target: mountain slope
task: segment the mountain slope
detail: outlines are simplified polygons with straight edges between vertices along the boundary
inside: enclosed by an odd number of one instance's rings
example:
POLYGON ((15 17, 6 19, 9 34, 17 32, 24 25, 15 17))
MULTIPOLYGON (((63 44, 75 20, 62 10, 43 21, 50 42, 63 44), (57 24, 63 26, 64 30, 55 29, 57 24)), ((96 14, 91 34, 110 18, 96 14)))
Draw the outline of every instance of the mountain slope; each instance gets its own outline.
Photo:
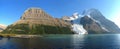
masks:
POLYGON ((96 23, 97 22, 103 27, 105 28, 103 29, 107 29, 108 32, 115 33, 120 33, 120 30, 118 26, 113 22, 107 19, 103 16, 99 10, 95 9, 89 9, 85 11, 84 10, 83 15, 90 15, 95 21, 96 19, 96 23))
POLYGON ((93 19, 86 15, 87 16, 82 17, 80 21, 80 22, 83 26, 88 32, 90 34, 98 34, 108 32, 103 29, 102 28, 99 23, 95 22, 93 19))
POLYGON ((19 20, 11 25, 7 27, 7 29, 3 31, 3 33, 7 33, 22 34, 71 34, 72 33, 69 27, 70 23, 69 25, 68 23, 63 21, 63 20, 55 18, 53 18, 53 17, 49 15, 41 9, 39 8, 31 8, 27 9, 21 17, 20 20, 19 20))
POLYGON ((80 33, 84 33, 86 31, 82 31, 85 30, 89 33, 87 34, 104 34, 109 33, 107 34, 114 33, 120 33, 120 30, 117 25, 113 22, 104 17, 99 10, 95 9, 87 9, 89 10, 85 10, 82 14, 82 15, 77 14, 77 17, 75 14, 75 17, 73 13, 73 16, 70 17, 66 16, 62 18, 64 20, 68 22, 71 22, 72 25, 76 25, 75 24, 82 26, 83 27, 77 27, 79 26, 75 27, 77 26, 73 27, 72 26, 73 31, 80 33), (82 29, 77 29, 80 28, 82 29), (73 29, 74 28, 76 29, 73 29))

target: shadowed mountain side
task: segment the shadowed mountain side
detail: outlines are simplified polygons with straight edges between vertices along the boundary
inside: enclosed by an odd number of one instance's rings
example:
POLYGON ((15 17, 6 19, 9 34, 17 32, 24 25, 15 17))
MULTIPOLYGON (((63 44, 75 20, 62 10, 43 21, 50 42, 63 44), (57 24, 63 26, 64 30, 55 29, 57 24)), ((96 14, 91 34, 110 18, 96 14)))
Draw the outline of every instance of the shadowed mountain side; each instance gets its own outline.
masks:
POLYGON ((95 20, 103 27, 106 29, 107 29, 108 32, 113 33, 120 33, 120 30, 118 26, 113 22, 104 17, 100 11, 96 9, 87 9, 89 10, 85 10, 83 13, 83 15, 90 15, 90 17, 91 17, 95 20))
POLYGON ((83 16, 85 17, 82 17, 80 22, 83 26, 88 32, 90 34, 98 34, 108 32, 104 30, 103 30, 99 24, 87 16, 83 16))

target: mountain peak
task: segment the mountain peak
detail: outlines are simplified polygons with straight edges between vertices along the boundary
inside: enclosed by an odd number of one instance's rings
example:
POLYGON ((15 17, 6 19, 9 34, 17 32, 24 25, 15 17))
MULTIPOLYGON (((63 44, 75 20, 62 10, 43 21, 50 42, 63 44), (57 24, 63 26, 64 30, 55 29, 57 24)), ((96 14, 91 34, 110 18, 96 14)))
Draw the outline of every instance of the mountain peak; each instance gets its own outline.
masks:
POLYGON ((21 18, 21 19, 25 19, 29 20, 30 19, 31 20, 33 18, 38 19, 44 17, 46 17, 53 18, 41 9, 39 8, 31 7, 33 8, 28 8, 24 13, 21 18))
POLYGON ((14 26, 16 24, 22 24, 20 23, 25 24, 32 24, 30 25, 35 24, 46 25, 59 26, 65 26, 70 25, 65 22, 59 19, 54 18, 48 14, 43 10, 39 8, 31 7, 33 8, 28 8, 21 17, 20 20, 18 20, 15 24, 14 22, 14 26))
POLYGON ((83 11, 83 14, 91 14, 89 13, 96 11, 100 11, 98 9, 92 8, 91 9, 87 9, 83 11))
POLYGON ((96 9, 92 8, 94 9, 88 9, 83 12, 83 15, 90 15, 90 17, 98 22, 101 22, 99 24, 103 27, 105 27, 102 29, 106 28, 109 32, 113 32, 117 33, 120 32, 120 30, 117 26, 116 24, 115 24, 111 21, 104 17, 100 11, 96 9))
POLYGON ((85 15, 98 15, 96 16, 95 17, 103 16, 102 18, 105 18, 100 11, 98 9, 92 8, 90 9, 88 9, 84 10, 82 14, 85 15))
POLYGON ((43 11, 41 8, 34 7, 30 7, 32 8, 28 8, 28 9, 24 11, 27 12, 32 12, 43 11))

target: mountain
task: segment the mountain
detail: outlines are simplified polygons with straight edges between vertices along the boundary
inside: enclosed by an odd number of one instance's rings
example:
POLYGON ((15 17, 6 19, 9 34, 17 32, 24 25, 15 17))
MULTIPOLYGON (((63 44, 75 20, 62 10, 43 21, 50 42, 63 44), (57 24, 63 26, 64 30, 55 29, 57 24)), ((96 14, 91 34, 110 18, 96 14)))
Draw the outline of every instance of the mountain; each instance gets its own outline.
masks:
POLYGON ((102 28, 103 29, 110 33, 120 33, 120 30, 118 26, 113 22, 104 17, 100 11, 96 9, 87 9, 89 10, 85 10, 82 14, 83 15, 88 15, 98 23, 102 28))
POLYGON ((109 33, 107 34, 114 33, 120 33, 120 30, 118 26, 113 22, 104 17, 100 11, 96 9, 91 9, 85 10, 82 14, 82 15, 77 14, 79 13, 74 13, 73 15, 69 17, 70 16, 64 16, 64 17, 60 19, 56 18, 54 18, 42 10, 43 9, 37 8, 28 8, 23 14, 18 21, 10 25, 4 30, 3 29, 2 33, 19 34, 74 34, 72 33, 79 34, 104 34, 109 33))
POLYGON ((84 28, 88 31, 89 34, 97 34, 106 33, 107 31, 103 29, 102 28, 99 23, 98 23, 95 21, 90 17, 88 16, 90 15, 85 15, 85 16, 81 18, 80 23, 81 24, 82 24, 84 28))
POLYGON ((66 26, 70 24, 68 24, 62 20, 55 18, 53 18, 53 17, 49 15, 41 9, 39 8, 30 8, 26 10, 20 19, 21 20, 19 20, 15 23, 13 25, 20 24, 24 23, 22 24, 31 24, 29 25, 36 24, 46 25, 57 26, 66 26))
POLYGON ((4 30, 6 29, 4 28, 8 27, 2 24, 0 24, 0 32, 4 30))
POLYGON ((82 15, 77 14, 79 13, 74 13, 73 15, 69 17, 70 16, 65 16, 62 18, 63 20, 72 24, 71 27, 71 28, 75 33, 80 34, 107 34, 116 33, 120 33, 120 30, 118 26, 113 22, 104 17, 100 11, 96 9, 90 9, 83 11, 82 15))
POLYGON ((60 19, 56 18, 54 18, 42 10, 43 9, 37 8, 30 8, 28 9, 27 9, 21 17, 20 20, 19 20, 11 25, 7 27, 7 29, 2 32, 7 33, 23 34, 71 34, 72 33, 69 26, 70 26, 70 24, 60 19))

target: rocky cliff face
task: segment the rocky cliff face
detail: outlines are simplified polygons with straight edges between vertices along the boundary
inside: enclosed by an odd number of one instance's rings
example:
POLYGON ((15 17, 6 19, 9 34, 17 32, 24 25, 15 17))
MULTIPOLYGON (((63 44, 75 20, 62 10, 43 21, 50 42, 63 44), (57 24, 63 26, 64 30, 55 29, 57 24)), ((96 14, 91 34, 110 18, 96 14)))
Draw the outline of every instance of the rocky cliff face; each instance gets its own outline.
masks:
POLYGON ((72 33, 69 27, 70 24, 60 19, 54 18, 42 10, 43 9, 37 8, 31 8, 27 9, 21 17, 20 20, 19 20, 13 24, 7 27, 7 29, 2 32, 6 33, 10 32, 8 33, 22 34, 71 34, 72 33))
POLYGON ((58 26, 65 26, 70 25, 62 20, 55 18, 53 18, 53 17, 49 15, 41 9, 39 8, 30 8, 26 10, 20 19, 21 20, 19 20, 15 23, 14 24, 14 25, 19 24, 23 24, 21 23, 26 24, 32 24, 30 25, 34 24, 32 25, 37 24, 45 25, 58 26))

